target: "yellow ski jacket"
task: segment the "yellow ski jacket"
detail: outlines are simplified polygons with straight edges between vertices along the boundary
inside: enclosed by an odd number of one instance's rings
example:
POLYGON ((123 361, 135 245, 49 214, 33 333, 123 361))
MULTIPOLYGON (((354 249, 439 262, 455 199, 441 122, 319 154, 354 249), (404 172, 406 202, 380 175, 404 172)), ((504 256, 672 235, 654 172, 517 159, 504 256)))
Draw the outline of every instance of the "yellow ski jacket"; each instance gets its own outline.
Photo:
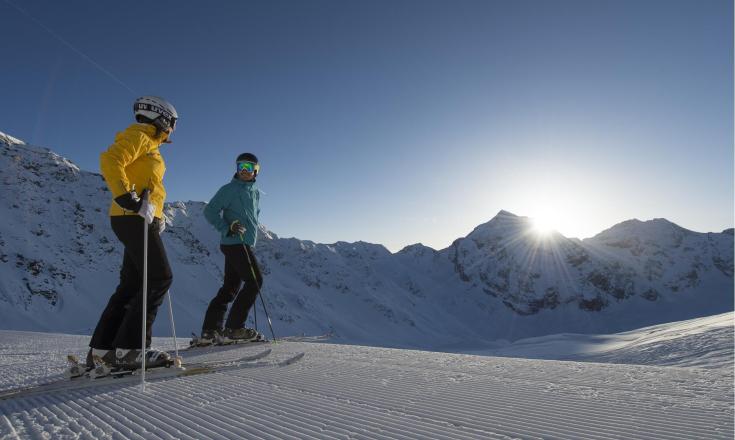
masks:
POLYGON ((114 198, 129 192, 135 184, 136 194, 141 195, 144 189, 148 189, 150 193, 150 202, 156 206, 155 216, 161 219, 166 193, 163 183, 163 178, 165 171, 165 164, 158 147, 168 138, 165 133, 157 137, 155 136, 156 128, 148 124, 134 123, 123 131, 116 134, 115 141, 107 150, 100 155, 100 170, 113 196, 113 200, 109 210, 109 216, 132 215, 132 211, 126 211, 114 202, 114 198))

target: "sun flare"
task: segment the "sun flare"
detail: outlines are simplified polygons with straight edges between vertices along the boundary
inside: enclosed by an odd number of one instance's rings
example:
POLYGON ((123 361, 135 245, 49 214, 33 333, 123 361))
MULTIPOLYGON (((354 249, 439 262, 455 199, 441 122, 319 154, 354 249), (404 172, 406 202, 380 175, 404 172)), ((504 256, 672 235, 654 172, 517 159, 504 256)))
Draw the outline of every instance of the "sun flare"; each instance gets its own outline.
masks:
POLYGON ((532 231, 537 235, 541 237, 546 237, 548 236, 557 229, 553 221, 547 218, 536 217, 531 219, 532 231))

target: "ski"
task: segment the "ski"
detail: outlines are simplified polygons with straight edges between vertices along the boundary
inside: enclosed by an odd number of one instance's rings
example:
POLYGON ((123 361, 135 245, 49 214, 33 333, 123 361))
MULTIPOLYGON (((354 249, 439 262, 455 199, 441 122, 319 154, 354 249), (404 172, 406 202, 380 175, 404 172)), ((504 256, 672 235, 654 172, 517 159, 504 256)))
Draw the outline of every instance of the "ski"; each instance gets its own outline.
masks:
POLYGON ((265 338, 262 334, 258 333, 258 334, 255 338, 247 340, 234 339, 230 339, 226 337, 219 337, 217 341, 214 345, 221 346, 246 344, 271 342, 265 338))
MULTIPOLYGON (((252 345, 269 343, 274 344, 280 342, 315 342, 328 341, 334 336, 332 331, 324 334, 312 336, 305 335, 280 337, 276 340, 268 340, 262 333, 258 333, 258 337, 251 340, 232 340, 224 338, 220 336, 214 340, 202 340, 198 335, 193 334, 188 347, 179 349, 180 352, 191 351, 202 348, 252 344, 252 345)), ((173 354, 173 351, 168 352, 173 354)))
POLYGON ((311 342, 328 341, 334 336, 333 332, 330 332, 319 335, 311 336, 304 335, 296 336, 287 336, 278 338, 279 341, 290 342, 311 342))
POLYGON ((204 340, 195 334, 193 334, 188 348, 185 348, 179 351, 186 351, 198 348, 207 347, 227 346, 232 345, 255 344, 262 344, 271 342, 260 333, 258 333, 257 338, 245 340, 229 339, 219 335, 213 340, 204 339, 204 340))
MULTIPOLYGON (((238 346, 242 346, 249 345, 247 346, 265 345, 270 343, 273 341, 265 340, 261 340, 257 341, 244 341, 224 343, 192 343, 187 347, 178 349, 179 353, 196 352, 200 350, 209 348, 214 349, 221 347, 238 346)), ((168 350, 169 354, 173 354, 175 350, 168 350)))
MULTIPOLYGON (((87 373, 90 379, 97 379, 109 376, 123 374, 126 372, 133 372, 139 370, 139 368, 127 369, 120 368, 106 363, 103 359, 98 356, 93 356, 95 367, 87 373)), ((146 365, 146 371, 151 371, 159 369, 175 367, 179 369, 182 368, 182 358, 174 358, 167 362, 163 365, 151 366, 146 365)))
MULTIPOLYGON (((182 368, 170 367, 159 367, 146 369, 146 380, 151 381, 201 374, 221 372, 245 368, 270 367, 280 367, 289 365, 303 358, 304 353, 300 353, 281 361, 263 361, 262 359, 271 354, 271 348, 261 352, 232 359, 196 362, 182 368)), ((23 397, 57 391, 71 391, 108 385, 135 383, 139 381, 140 370, 113 371, 109 375, 92 379, 89 375, 85 374, 71 380, 63 379, 43 384, 9 390, 0 393, 0 400, 18 397, 23 397)))
MULTIPOLYGON (((208 361, 192 363, 189 367, 185 366, 181 368, 174 368, 175 371, 194 370, 203 367, 216 367, 222 365, 238 364, 256 361, 262 359, 271 354, 272 350, 271 349, 267 349, 255 354, 227 360, 208 361)), ((116 370, 110 371, 109 376, 116 378, 131 375, 140 375, 140 369, 125 369, 123 370, 116 370)), ((146 373, 147 377, 152 374, 155 375, 159 371, 167 371, 172 369, 169 367, 156 367, 152 368, 147 368, 146 373)), ((187 375, 185 374, 176 374, 179 375, 187 375)))

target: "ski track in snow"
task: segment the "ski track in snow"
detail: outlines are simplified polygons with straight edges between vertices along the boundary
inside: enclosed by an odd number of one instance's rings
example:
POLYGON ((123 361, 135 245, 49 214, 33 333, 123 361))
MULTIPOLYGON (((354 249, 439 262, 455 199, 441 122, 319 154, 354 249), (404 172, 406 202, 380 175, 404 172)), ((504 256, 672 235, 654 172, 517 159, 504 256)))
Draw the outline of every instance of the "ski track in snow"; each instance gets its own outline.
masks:
MULTIPOLYGON (((421 438, 444 439, 634 439, 733 439, 733 377, 731 369, 684 368, 489 357, 356 346, 295 342, 282 342, 274 345, 238 346, 183 352, 185 363, 202 359, 231 358, 260 352, 266 347, 274 349, 267 359, 282 360, 301 351, 307 354, 300 362, 284 367, 245 368, 232 371, 148 382, 146 394, 141 394, 139 385, 108 383, 99 387, 0 400, 0 411, 5 419, 0 428, 0 438, 148 439, 257 438, 272 439, 421 438)), ((64 363, 49 360, 45 369, 58 371, 64 363)), ((24 348, 16 346, 16 352, 31 351, 32 342, 24 348)), ((49 341, 60 335, 48 335, 49 341)))

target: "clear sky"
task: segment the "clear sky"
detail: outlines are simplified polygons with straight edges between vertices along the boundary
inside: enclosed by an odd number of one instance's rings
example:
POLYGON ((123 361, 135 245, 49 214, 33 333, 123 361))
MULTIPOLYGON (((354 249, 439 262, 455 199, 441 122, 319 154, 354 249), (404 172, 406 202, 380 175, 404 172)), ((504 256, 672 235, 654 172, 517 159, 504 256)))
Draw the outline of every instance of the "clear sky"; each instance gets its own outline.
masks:
POLYGON ((98 155, 132 120, 132 101, 143 93, 163 96, 175 105, 181 118, 172 144, 161 149, 169 167, 164 181, 171 200, 207 200, 233 175, 235 156, 250 150, 261 160, 262 222, 278 235, 329 243, 341 240, 381 243, 394 251, 417 241, 441 249, 504 209, 519 215, 544 218, 566 236, 587 238, 623 220, 664 217, 684 227, 705 233, 733 226, 733 6, 731 0, 343 1, 157 1, 149 2, 0 0, 0 98, 0 131, 55 150, 87 170, 98 171, 98 155))

